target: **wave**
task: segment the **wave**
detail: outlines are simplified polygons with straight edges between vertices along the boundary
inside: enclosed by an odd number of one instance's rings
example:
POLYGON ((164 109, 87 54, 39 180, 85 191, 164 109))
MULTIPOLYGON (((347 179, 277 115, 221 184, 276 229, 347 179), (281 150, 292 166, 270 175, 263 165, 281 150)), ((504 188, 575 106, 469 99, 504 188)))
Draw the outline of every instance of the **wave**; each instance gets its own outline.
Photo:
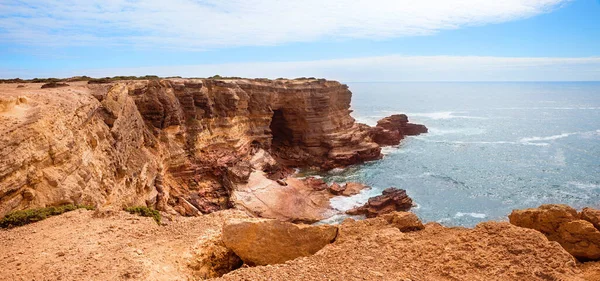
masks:
POLYGON ((538 136, 521 138, 519 141, 520 143, 532 145, 549 145, 549 143, 544 143, 544 141, 552 141, 561 139, 576 135, 591 135, 600 134, 600 130, 594 130, 596 131, 577 132, 565 133, 554 135, 544 137, 540 137, 538 136))
POLYGON ((518 141, 524 143, 525 143, 541 141, 548 141, 560 139, 568 137, 574 135, 580 134, 580 132, 575 132, 573 133, 566 133, 544 137, 530 137, 522 138, 518 141))
POLYGON ((486 119, 488 118, 473 116, 457 115, 455 114, 467 113, 465 112, 440 111, 442 112, 417 113, 407 113, 407 116, 409 116, 409 118, 414 117, 422 117, 436 120, 447 119, 461 118, 462 119, 486 119))
POLYGON ((600 107, 508 107, 506 108, 493 108, 496 110, 600 110, 600 107))
POLYGON ((447 129, 443 129, 432 127, 428 127, 428 136, 449 135, 478 135, 483 134, 486 132, 484 129, 476 128, 465 128, 447 129))
POLYGON ((457 212, 454 217, 455 218, 461 218, 459 217, 469 216, 475 218, 483 219, 487 217, 487 215, 482 213, 473 213, 475 212, 467 213, 457 212))
POLYGON ((547 146, 552 145, 547 141, 552 141, 561 139, 576 135, 581 136, 587 136, 600 135, 600 130, 593 131, 579 132, 563 133, 561 134, 542 137, 538 136, 528 137, 524 137, 516 141, 455 141, 433 140, 428 139, 425 137, 416 137, 416 139, 427 142, 440 143, 461 145, 472 144, 501 144, 522 145, 543 146, 547 146))
POLYGON ((600 188, 600 184, 590 183, 581 182, 575 181, 570 181, 566 183, 569 185, 571 185, 581 189, 595 189, 600 188))

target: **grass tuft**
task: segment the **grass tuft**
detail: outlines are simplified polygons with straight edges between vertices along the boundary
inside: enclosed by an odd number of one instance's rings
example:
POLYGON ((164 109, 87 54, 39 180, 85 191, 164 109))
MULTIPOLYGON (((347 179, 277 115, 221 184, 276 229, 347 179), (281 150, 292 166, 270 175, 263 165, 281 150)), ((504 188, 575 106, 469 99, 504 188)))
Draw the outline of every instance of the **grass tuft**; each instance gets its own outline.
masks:
POLYGON ((10 228, 24 225, 43 220, 49 217, 58 215, 81 208, 91 210, 95 209, 93 206, 79 205, 67 204, 69 205, 55 206, 42 208, 23 210, 15 211, 7 214, 4 218, 0 219, 0 228, 10 228))
POLYGON ((134 207, 130 207, 123 209, 126 211, 132 214, 136 214, 145 217, 152 217, 156 222, 156 223, 160 225, 161 219, 161 217, 160 212, 154 209, 148 207, 142 206, 132 206, 134 207))

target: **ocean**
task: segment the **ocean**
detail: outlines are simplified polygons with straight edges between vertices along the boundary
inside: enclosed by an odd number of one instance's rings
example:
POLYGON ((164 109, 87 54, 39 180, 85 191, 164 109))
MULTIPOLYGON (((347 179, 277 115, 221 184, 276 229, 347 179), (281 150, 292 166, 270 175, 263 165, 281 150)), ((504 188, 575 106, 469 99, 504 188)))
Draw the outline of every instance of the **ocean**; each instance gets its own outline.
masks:
MULTIPOLYGON (((404 189, 417 205, 412 210, 425 222, 437 222, 449 226, 473 226, 482 221, 505 220, 512 210, 534 207, 547 203, 562 203, 578 208, 587 206, 600 208, 600 83, 586 82, 547 83, 543 82, 502 83, 352 83, 348 84, 353 93, 352 114, 358 122, 375 125, 377 120, 395 113, 407 113, 411 122, 423 124, 429 128, 429 134, 407 138, 397 147, 383 148, 385 156, 382 160, 319 174, 328 182, 358 181, 370 185, 372 189, 352 197, 339 197, 332 200, 333 207, 343 211, 363 203, 371 196, 379 195, 383 189, 393 186, 404 189)), ((337 216, 327 222, 339 222, 345 216, 337 216)))

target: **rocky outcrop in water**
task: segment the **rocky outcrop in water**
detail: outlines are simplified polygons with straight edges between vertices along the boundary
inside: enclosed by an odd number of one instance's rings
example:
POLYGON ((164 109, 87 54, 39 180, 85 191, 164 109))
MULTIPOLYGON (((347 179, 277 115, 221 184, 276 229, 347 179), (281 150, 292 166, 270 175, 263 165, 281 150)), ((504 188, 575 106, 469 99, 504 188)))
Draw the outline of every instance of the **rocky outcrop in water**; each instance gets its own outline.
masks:
POLYGON ((412 199, 407 195, 405 190, 391 187, 384 190, 381 195, 369 198, 367 203, 362 206, 346 211, 347 214, 354 215, 364 215, 368 218, 376 217, 385 214, 397 211, 409 211, 413 204, 412 199))
POLYGON ((408 117, 404 114, 396 114, 384 118, 378 121, 376 126, 372 128, 369 128, 372 140, 383 146, 398 145, 405 136, 411 136, 423 134, 428 132, 428 130, 424 125, 409 123, 408 117))
POLYGON ((237 186, 247 184, 253 171, 265 172, 267 178, 284 182, 292 167, 317 167, 321 169, 340 167, 381 158, 380 147, 372 138, 369 128, 355 123, 349 113, 351 94, 347 86, 333 81, 311 79, 297 80, 258 80, 172 79, 168 80, 135 81, 88 85, 84 82, 74 82, 68 87, 43 89, 3 87, 0 101, 0 217, 12 210, 70 203, 104 206, 148 205, 164 211, 186 215, 196 215, 232 207, 235 203, 230 199, 237 186))
POLYGON ((537 208, 513 211, 509 217, 511 223, 518 226, 537 230, 544 234, 549 240, 558 242, 566 250, 575 257, 581 260, 596 260, 600 259, 600 228, 598 228, 598 221, 600 221, 600 211, 589 208, 585 208, 581 213, 566 205, 543 205, 537 208))

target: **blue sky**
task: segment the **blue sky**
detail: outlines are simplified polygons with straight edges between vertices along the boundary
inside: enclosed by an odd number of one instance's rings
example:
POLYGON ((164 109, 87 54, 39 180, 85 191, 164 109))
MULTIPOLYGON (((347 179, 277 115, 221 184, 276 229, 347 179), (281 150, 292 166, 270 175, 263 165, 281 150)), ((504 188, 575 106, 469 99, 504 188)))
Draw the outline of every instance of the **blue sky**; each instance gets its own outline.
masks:
POLYGON ((48 0, 14 1, 0 1, 0 78, 65 77, 79 75, 99 76, 156 74, 163 76, 177 75, 201 77, 216 74, 232 76, 269 77, 317 76, 346 81, 445 81, 600 80, 600 1, 596 0, 455 0, 372 0, 368 1, 328 0, 281 1, 273 0, 173 0, 165 7, 164 1, 152 0, 59 1, 48 0))

